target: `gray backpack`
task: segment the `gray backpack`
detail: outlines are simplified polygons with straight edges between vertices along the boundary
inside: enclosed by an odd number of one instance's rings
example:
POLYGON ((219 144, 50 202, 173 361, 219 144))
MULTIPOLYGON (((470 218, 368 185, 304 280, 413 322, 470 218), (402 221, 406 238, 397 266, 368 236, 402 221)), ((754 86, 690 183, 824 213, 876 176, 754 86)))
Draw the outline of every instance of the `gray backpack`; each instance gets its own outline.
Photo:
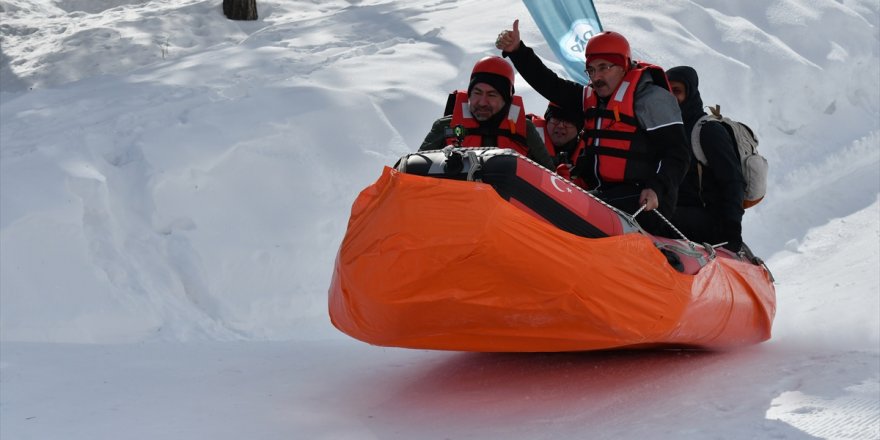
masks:
POLYGON ((724 125, 734 140, 741 163, 743 176, 746 182, 745 195, 743 203, 743 208, 749 208, 760 202, 765 196, 767 187, 768 165, 767 159, 757 152, 758 141, 754 133, 747 125, 724 116, 720 112, 720 104, 714 107, 709 106, 710 114, 701 117, 697 122, 692 132, 692 144, 695 156, 699 163, 698 168, 700 182, 702 177, 702 166, 710 166, 700 143, 700 135, 703 124, 709 121, 718 121, 724 125))

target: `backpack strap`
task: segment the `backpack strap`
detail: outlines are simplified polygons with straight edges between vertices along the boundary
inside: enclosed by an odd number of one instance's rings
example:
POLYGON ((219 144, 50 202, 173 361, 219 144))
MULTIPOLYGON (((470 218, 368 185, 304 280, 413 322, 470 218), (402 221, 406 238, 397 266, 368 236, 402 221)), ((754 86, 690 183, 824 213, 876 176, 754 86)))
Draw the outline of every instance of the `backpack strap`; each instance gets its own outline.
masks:
POLYGON ((702 183, 703 167, 708 165, 708 161, 701 144, 700 138, 703 125, 710 121, 717 121, 720 116, 720 106, 713 107, 708 107, 713 114, 703 115, 695 124, 691 136, 691 142, 694 155, 697 160, 698 192, 701 203, 705 206, 702 195, 702 183))
POLYGON ((702 182, 703 168, 703 164, 702 164, 698 162, 697 164, 698 186, 698 193, 700 201, 703 206, 705 206, 705 201, 703 200, 702 193, 702 182))
POLYGON ((703 115, 695 124, 691 136, 692 147, 695 157, 700 164, 707 165, 708 161, 700 142, 700 139, 702 127, 706 122, 716 118, 712 115, 703 115))

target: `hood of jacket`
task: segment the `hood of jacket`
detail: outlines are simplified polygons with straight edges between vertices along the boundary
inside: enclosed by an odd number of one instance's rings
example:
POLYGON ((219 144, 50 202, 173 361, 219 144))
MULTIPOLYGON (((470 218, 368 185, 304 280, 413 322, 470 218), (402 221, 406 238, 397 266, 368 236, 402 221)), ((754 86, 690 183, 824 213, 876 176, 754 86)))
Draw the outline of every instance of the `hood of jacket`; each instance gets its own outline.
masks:
POLYGON ((684 101, 679 104, 681 111, 686 133, 690 133, 699 118, 706 114, 703 108, 703 102, 699 90, 699 80, 697 72, 691 66, 677 66, 666 71, 669 80, 679 82, 684 84, 686 88, 686 96, 684 101))

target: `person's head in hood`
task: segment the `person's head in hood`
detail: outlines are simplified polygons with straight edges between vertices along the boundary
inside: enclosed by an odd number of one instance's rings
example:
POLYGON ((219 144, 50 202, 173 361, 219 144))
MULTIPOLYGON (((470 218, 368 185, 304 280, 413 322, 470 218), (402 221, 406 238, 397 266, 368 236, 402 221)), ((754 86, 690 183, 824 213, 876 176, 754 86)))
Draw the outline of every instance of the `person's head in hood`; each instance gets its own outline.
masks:
POLYGON ((698 75, 695 69, 689 66, 678 66, 665 71, 669 80, 672 94, 675 96, 679 103, 683 119, 687 122, 688 120, 697 119, 703 114, 703 104, 698 87, 699 83, 698 75))
POLYGON ((495 56, 490 56, 482 59, 475 64, 471 74, 468 90, 468 98, 469 110, 476 120, 482 122, 498 119, 497 115, 510 104, 514 90, 514 68, 502 58, 495 56))

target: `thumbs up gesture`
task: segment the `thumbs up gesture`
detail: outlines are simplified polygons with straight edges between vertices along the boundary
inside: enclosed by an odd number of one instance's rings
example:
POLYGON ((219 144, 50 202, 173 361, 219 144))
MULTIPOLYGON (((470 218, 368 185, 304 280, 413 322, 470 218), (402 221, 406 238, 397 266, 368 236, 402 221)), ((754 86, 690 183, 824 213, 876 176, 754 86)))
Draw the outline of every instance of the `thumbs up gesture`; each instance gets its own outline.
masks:
POLYGON ((517 18, 513 23, 513 30, 504 30, 500 32, 495 42, 496 48, 506 52, 512 52, 517 50, 520 46, 520 41, 521 43, 519 28, 518 29, 519 21, 517 18))

